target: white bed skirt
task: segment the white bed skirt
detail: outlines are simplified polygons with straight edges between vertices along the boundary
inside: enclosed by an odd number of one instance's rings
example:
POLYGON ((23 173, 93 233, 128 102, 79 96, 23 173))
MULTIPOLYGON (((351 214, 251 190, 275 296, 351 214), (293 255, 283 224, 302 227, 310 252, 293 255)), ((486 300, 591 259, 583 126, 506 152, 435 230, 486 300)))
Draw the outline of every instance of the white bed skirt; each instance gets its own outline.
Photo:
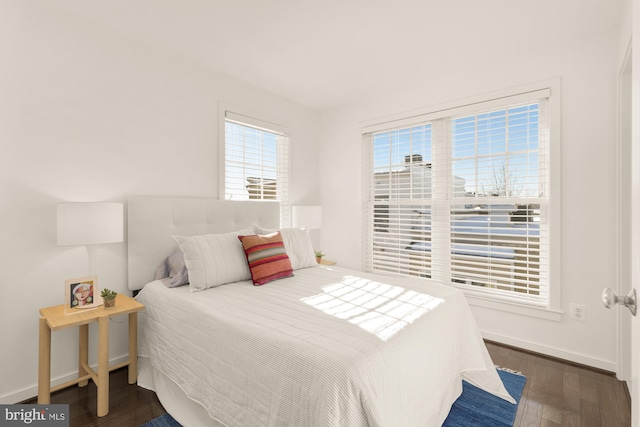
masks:
POLYGON ((155 392, 158 398, 166 411, 184 427, 225 427, 225 425, 210 417, 204 407, 187 396, 178 385, 161 372, 153 367, 151 363, 147 357, 138 357, 138 386, 155 392))

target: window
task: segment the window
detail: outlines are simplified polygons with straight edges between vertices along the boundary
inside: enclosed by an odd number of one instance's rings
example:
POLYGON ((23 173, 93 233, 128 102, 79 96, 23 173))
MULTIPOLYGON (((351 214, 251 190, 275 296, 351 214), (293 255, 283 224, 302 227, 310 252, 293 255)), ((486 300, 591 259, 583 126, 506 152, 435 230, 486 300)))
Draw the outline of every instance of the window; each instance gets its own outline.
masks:
POLYGON ((224 197, 228 200, 276 200, 280 202, 281 218, 281 227, 289 226, 289 204, 288 200, 289 184, 289 138, 286 129, 280 126, 241 115, 226 111, 224 121, 224 197))
POLYGON ((489 101, 471 104, 370 126, 363 130, 365 150, 365 266, 367 270, 430 278, 462 288, 470 295, 546 308, 550 307, 550 161, 549 88, 489 101))

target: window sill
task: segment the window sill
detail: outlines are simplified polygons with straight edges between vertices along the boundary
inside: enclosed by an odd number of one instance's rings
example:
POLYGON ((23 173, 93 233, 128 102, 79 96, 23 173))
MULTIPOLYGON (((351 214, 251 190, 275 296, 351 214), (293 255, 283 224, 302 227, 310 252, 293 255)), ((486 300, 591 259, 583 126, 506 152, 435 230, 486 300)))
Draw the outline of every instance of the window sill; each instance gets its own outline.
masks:
POLYGON ((526 316, 539 318, 558 322, 562 321, 563 312, 556 310, 540 307, 536 307, 509 301, 499 300, 469 292, 465 290, 464 292, 467 300, 470 305, 522 315, 526 316))

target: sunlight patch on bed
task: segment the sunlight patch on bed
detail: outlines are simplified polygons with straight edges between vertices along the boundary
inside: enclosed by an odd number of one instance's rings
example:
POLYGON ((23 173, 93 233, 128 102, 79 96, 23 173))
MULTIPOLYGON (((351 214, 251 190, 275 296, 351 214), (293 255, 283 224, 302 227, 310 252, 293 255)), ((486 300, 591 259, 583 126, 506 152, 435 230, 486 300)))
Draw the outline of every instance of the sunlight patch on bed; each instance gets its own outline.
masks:
POLYGON ((302 298, 301 301, 325 313, 352 323, 386 341, 426 313, 444 302, 443 299, 401 287, 378 282, 354 276, 344 276, 341 282, 331 284, 323 287, 323 293, 310 297, 302 298))

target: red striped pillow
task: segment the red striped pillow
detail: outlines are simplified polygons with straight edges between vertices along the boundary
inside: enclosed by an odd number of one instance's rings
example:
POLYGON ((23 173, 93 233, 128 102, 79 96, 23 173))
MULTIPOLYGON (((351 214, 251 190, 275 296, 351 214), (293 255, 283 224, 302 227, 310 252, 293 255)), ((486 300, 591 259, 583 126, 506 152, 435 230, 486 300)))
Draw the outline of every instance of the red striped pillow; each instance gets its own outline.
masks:
POLYGON ((242 235, 238 237, 242 243, 249 267, 254 285, 262 285, 271 281, 286 277, 294 276, 290 260, 286 252, 280 232, 276 232, 268 235, 242 235))

